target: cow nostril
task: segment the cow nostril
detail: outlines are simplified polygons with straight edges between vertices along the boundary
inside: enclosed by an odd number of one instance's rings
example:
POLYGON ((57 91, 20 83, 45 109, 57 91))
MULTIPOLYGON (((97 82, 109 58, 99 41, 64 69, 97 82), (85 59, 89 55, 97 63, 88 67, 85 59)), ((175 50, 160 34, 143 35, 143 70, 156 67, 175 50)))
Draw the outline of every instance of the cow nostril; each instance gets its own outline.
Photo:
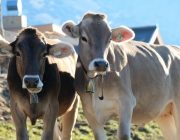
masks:
POLYGON ((24 79, 24 82, 27 86, 29 83, 30 82, 26 79, 24 79))
POLYGON ((34 83, 35 83, 37 86, 39 82, 39 78, 36 78, 34 83))
POLYGON ((94 66, 97 67, 99 67, 99 63, 98 62, 94 62, 94 66))
POLYGON ((105 68, 108 68, 108 63, 106 61, 105 68))

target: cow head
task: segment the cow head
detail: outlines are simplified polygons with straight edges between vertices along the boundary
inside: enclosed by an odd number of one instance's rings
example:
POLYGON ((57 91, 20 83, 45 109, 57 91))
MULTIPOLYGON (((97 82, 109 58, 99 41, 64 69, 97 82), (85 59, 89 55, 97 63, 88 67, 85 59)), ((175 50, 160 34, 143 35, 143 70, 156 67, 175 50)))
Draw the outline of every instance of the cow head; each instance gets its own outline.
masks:
POLYGON ((79 37, 79 55, 84 67, 88 72, 89 77, 94 77, 98 74, 103 74, 109 71, 110 71, 110 66, 108 61, 107 60, 108 51, 109 47, 112 42, 123 43, 133 39, 134 37, 134 32, 130 29, 124 26, 121 26, 115 29, 110 28, 108 23, 104 14, 100 14, 88 13, 83 16, 83 17, 81 22, 77 25, 73 22, 71 21, 67 21, 67 22, 63 24, 62 29, 66 34, 73 38, 75 38, 79 37))
POLYGON ((31 27, 30 27, 21 31, 14 41, 10 43, 4 39, 5 38, 0 37, 0 55, 6 55, 10 54, 15 55, 17 72, 20 77, 22 81, 22 88, 26 89, 31 93, 38 93, 42 90, 43 84, 42 80, 45 69, 45 63, 46 57, 47 55, 51 55, 55 57, 62 58, 67 56, 74 52, 74 48, 70 45, 66 43, 61 42, 54 40, 56 41, 46 39, 43 34, 36 29, 31 27))

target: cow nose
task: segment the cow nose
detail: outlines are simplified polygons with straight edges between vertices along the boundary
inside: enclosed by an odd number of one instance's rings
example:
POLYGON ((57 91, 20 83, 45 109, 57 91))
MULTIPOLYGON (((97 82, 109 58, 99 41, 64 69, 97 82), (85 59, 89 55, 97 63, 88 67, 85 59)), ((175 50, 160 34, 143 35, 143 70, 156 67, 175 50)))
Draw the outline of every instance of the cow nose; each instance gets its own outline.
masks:
POLYGON ((108 67, 108 63, 105 61, 96 61, 95 60, 94 65, 97 70, 103 71, 106 71, 108 67))
POLYGON ((37 88, 37 86, 39 82, 39 78, 36 78, 32 77, 34 78, 27 77, 25 79, 24 77, 24 82, 28 89, 29 88, 37 88))

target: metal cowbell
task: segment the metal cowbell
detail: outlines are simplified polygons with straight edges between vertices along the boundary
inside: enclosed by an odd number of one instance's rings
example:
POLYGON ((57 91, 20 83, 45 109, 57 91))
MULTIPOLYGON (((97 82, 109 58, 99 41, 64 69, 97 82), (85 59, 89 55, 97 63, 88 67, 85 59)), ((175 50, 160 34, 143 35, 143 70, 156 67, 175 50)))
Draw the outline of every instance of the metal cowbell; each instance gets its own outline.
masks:
POLYGON ((94 93, 95 92, 94 89, 94 82, 92 78, 91 77, 88 81, 86 88, 86 92, 89 93, 94 93))

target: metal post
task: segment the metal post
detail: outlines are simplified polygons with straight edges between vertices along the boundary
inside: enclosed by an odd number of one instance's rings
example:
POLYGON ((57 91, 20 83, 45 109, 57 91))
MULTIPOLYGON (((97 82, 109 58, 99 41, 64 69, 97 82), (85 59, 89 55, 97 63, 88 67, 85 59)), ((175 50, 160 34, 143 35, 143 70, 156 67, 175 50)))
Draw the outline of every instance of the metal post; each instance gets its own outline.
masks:
POLYGON ((2 24, 2 8, 1 10, 2 6, 1 7, 2 3, 2 0, 0 0, 0 33, 3 37, 4 35, 2 24))

